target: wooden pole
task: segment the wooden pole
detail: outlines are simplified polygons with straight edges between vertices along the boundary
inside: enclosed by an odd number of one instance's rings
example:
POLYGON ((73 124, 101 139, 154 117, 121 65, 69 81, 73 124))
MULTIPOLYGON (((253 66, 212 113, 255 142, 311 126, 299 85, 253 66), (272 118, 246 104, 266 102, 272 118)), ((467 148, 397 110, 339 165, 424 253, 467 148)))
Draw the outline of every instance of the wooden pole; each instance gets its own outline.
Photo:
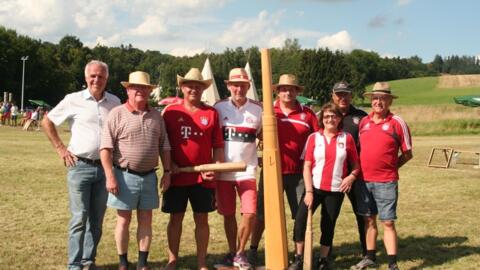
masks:
POLYGON ((285 213, 283 195, 283 187, 280 168, 281 164, 278 141, 277 128, 277 121, 273 109, 273 100, 270 56, 268 49, 261 49, 261 56, 263 99, 263 167, 265 223, 265 255, 266 269, 273 270, 282 270, 288 268, 287 239, 285 213))

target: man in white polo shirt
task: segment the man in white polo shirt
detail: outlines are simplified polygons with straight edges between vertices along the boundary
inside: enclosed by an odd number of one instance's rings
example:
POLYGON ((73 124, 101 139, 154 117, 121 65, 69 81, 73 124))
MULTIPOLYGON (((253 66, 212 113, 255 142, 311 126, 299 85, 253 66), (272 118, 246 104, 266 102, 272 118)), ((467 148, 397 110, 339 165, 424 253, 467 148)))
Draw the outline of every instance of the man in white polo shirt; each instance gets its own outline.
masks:
POLYGON ((130 73, 128 82, 120 82, 126 88, 128 98, 126 103, 113 109, 110 113, 103 130, 100 148, 100 155, 106 178, 106 186, 109 193, 107 205, 117 210, 117 221, 115 231, 115 238, 119 260, 119 270, 128 270, 128 260, 127 256, 129 237, 129 227, 132 215, 132 210, 137 210, 137 222, 138 261, 137 270, 149 270, 147 261, 152 237, 152 210, 159 207, 156 170, 160 156, 164 170, 161 186, 165 191, 170 183, 170 146, 163 118, 157 110, 148 107, 148 100, 151 90, 157 86, 150 84, 150 78, 147 73, 140 71, 130 73))
POLYGON ((94 60, 85 65, 85 78, 88 88, 84 90, 66 95, 64 99, 43 118, 42 124, 45 132, 60 157, 68 168, 68 184, 71 218, 69 227, 68 248, 68 269, 76 270, 81 269, 96 269, 95 264, 96 250, 102 234, 103 219, 106 207, 107 193, 105 187, 105 177, 99 158, 100 137, 103 124, 110 110, 120 104, 120 100, 115 96, 105 91, 108 75, 108 66, 102 62, 94 60), (71 130, 71 139, 67 148, 58 135, 56 127, 65 121, 69 122, 71 130))
POLYGON ((246 95, 251 83, 246 72, 243 68, 235 68, 230 71, 229 80, 225 81, 231 96, 215 104, 214 108, 218 111, 225 144, 225 161, 230 162, 246 161, 247 165, 246 172, 221 173, 217 178, 216 196, 218 212, 224 216, 224 227, 229 247, 229 252, 225 257, 221 264, 228 266, 235 266, 241 269, 250 269, 251 266, 247 259, 244 250, 254 224, 256 213, 257 194, 256 185, 256 169, 258 165, 256 138, 261 134, 262 120, 262 106, 258 102, 248 99, 246 95), (242 219, 238 229, 235 215, 236 205, 236 191, 240 196, 242 219))

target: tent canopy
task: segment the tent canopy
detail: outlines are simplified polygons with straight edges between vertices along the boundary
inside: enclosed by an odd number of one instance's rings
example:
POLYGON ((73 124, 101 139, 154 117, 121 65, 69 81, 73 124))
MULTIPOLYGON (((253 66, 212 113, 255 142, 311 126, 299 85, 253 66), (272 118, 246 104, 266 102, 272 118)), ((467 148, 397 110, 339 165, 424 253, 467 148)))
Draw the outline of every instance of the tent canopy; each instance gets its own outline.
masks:
POLYGON ((306 106, 313 105, 318 105, 321 104, 317 101, 313 99, 308 98, 300 95, 299 95, 295 98, 303 105, 308 105, 306 106))
POLYGON ((458 97, 454 97, 454 99, 455 103, 465 105, 463 106, 476 107, 480 106, 480 96, 462 96, 458 97))
POLYGON ((49 109, 53 107, 44 101, 42 100, 34 100, 30 99, 29 102, 34 105, 45 107, 49 109))

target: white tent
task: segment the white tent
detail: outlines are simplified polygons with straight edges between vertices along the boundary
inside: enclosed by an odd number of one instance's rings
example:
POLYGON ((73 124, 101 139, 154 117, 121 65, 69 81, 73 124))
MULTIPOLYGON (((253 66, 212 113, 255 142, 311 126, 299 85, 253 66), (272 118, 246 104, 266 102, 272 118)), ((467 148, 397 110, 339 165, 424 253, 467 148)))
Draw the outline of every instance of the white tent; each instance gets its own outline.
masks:
POLYGON ((206 89, 204 91, 201 98, 201 101, 204 102, 209 105, 214 105, 220 98, 211 67, 209 59, 207 58, 201 73, 202 73, 203 79, 213 79, 213 81, 211 85, 206 89))
POLYGON ((251 70, 249 63, 250 62, 247 62, 245 68, 246 71, 251 81, 250 87, 248 91, 247 92, 247 97, 253 100, 258 101, 259 101, 258 93, 257 92, 252 75, 251 70))
POLYGON ((155 102, 156 103, 158 103, 161 98, 160 94, 161 92, 161 86, 160 86, 156 88, 155 88, 151 91, 150 96, 155 102))

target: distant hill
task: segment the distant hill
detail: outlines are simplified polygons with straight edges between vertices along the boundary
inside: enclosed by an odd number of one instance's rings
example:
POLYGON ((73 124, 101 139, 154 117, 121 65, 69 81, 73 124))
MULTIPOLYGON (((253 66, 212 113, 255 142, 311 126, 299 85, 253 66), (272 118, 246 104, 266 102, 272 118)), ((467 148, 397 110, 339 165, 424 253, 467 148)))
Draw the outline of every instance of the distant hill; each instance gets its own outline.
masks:
MULTIPOLYGON (((438 77, 426 77, 409 79, 395 80, 389 82, 391 86, 393 93, 399 97, 394 103, 394 105, 429 105, 454 104, 453 97, 465 95, 480 95, 480 75, 446 75, 438 77)), ((372 90, 373 85, 368 85, 367 90, 368 91, 372 90)))

